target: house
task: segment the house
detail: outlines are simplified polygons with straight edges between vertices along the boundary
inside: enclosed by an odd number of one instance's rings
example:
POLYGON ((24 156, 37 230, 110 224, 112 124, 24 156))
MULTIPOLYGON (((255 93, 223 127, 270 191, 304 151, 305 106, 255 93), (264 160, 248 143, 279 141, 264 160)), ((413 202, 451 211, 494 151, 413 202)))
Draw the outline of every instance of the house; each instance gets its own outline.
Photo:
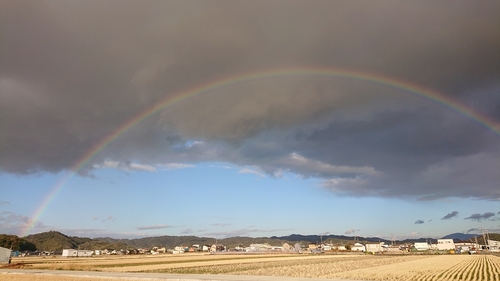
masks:
MULTIPOLYGON (((143 254, 147 254, 145 253, 149 252, 149 250, 145 248, 140 248, 136 250, 139 252, 137 253, 143 254)), ((104 255, 104 252, 103 253, 104 255)))
POLYGON ((302 251, 302 247, 300 243, 296 243, 294 246, 295 251, 301 253, 302 251))
POLYGON ((10 263, 11 254, 11 250, 6 248, 0 247, 0 263, 10 263))
POLYGON ((438 250, 455 250, 455 245, 453 239, 438 239, 437 242, 436 246, 438 250))
POLYGON ((379 243, 370 244, 366 244, 366 252, 375 253, 384 252, 385 250, 383 241, 379 243))
POLYGON ((308 247, 310 250, 314 250, 318 248, 318 245, 315 243, 310 243, 308 246, 308 247))
POLYGON ((185 250, 183 246, 176 246, 172 252, 172 254, 181 254, 185 252, 185 250))
POLYGON ((335 248, 339 251, 345 251, 348 249, 344 246, 340 245, 335 248))
POLYGON ((399 245, 382 245, 386 252, 387 253, 393 254, 398 253, 396 254, 401 254, 405 248, 403 244, 403 246, 399 245))
POLYGON ((224 245, 220 244, 215 244, 211 246, 210 251, 211 252, 221 252, 226 250, 224 249, 226 249, 224 245))
POLYGON ((355 243, 351 248, 351 251, 355 251, 364 252, 366 251, 366 247, 360 243, 359 242, 355 243))

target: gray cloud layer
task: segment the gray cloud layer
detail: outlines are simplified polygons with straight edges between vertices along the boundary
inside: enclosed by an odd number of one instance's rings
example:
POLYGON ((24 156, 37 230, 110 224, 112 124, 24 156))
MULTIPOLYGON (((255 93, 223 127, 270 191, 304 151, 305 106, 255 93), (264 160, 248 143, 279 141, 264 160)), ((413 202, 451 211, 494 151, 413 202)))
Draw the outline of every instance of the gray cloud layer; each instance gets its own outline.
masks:
POLYGON ((454 211, 450 213, 449 213, 442 218, 440 219, 443 220, 449 220, 453 218, 456 218, 457 217, 459 212, 458 211, 454 211))
POLYGON ((490 219, 496 215, 492 212, 487 212, 483 214, 477 213, 473 214, 468 217, 464 218, 464 220, 474 220, 479 222, 481 221, 490 219))
MULTIPOLYGON (((272 1, 231 2, 133 1, 83 1, 77 2, 33 1, 0 1, 0 32, 2 39, 0 58, 0 169, 6 173, 22 174, 68 170, 100 141, 133 117, 165 98, 224 77, 266 69, 312 66, 349 69, 391 77, 437 91, 498 123, 500 119, 500 2, 487 0, 480 5, 466 1, 427 1, 392 3, 380 1, 272 1)), ((447 107, 397 89, 353 79, 304 75, 253 80, 213 89, 164 109, 128 131, 101 151, 81 172, 112 163, 122 167, 135 163, 135 168, 154 170, 154 165, 208 161, 230 162, 238 165, 257 167, 271 176, 286 172, 323 179, 323 187, 340 195, 359 196, 415 197, 425 200, 452 196, 499 200, 500 137, 467 117, 447 107)))

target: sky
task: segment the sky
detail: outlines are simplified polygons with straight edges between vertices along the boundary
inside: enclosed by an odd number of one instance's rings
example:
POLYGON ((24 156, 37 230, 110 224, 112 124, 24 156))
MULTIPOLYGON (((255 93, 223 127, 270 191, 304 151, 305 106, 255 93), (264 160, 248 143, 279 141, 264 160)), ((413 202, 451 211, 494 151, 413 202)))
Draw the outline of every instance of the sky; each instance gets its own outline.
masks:
POLYGON ((258 237, 329 234, 400 239, 426 237, 438 238, 451 233, 500 233, 500 2, 496 1, 287 1, 28 1, 0 0, 0 233, 24 236, 51 230, 82 237, 135 238, 166 235, 191 235, 218 238, 240 236, 258 237))

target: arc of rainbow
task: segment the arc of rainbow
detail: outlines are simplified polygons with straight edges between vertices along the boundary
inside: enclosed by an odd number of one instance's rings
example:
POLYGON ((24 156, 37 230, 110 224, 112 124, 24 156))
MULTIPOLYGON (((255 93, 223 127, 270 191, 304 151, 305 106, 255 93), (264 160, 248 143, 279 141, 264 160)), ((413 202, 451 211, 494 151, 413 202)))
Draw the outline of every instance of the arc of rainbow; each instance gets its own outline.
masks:
POLYGON ((21 236, 25 236, 32 230, 50 202, 71 178, 80 170, 94 157, 110 143, 134 126, 161 110, 171 105, 205 92, 226 86, 248 81, 256 80, 264 78, 272 78, 294 76, 319 76, 343 78, 359 80, 369 82, 394 88, 419 96, 437 103, 449 108, 463 115, 500 136, 500 124, 498 124, 492 119, 473 110, 449 97, 427 88, 405 81, 382 75, 371 73, 351 70, 320 67, 299 67, 295 68, 285 68, 250 72, 239 74, 210 81, 187 90, 178 92, 173 95, 169 95, 150 107, 131 118, 113 131, 107 136, 93 146, 83 157, 79 159, 57 183, 42 201, 38 208, 33 213, 32 218, 27 227, 22 231, 21 236))

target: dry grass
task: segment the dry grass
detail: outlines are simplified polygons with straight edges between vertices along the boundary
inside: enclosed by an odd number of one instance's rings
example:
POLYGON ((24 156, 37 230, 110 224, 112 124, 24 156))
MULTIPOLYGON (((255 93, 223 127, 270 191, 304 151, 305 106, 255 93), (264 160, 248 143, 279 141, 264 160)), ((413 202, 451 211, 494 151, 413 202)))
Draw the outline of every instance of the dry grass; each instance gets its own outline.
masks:
POLYGON ((422 256, 417 256, 325 256, 321 259, 305 259, 285 260, 281 259, 262 263, 245 263, 218 265, 203 266, 186 268, 173 268, 153 271, 153 272, 174 273, 201 274, 220 274, 243 275, 283 276, 289 277, 312 278, 334 278, 336 274, 348 271, 365 268, 371 268, 379 266, 388 265, 429 258, 429 256, 422 256))
MULTIPOLYGON (((54 259, 50 262, 33 260, 33 267, 41 265, 48 268, 71 270, 99 271, 135 272, 181 273, 188 274, 220 274, 273 276, 315 278, 340 278, 362 280, 395 281, 403 280, 426 281, 500 281, 500 257, 488 255, 441 255, 437 256, 421 255, 389 256, 376 256, 372 255, 348 256, 323 255, 319 256, 306 255, 284 256, 181 256, 166 255, 158 257, 147 257, 99 259, 54 259)), ((5 281, 40 280, 97 281, 115 279, 111 277, 79 277, 12 274, 4 274, 0 273, 0 280, 5 281)))
POLYGON ((437 256, 429 259, 409 262, 387 266, 376 267, 376 270, 364 269, 343 272, 334 276, 338 278, 346 278, 372 280, 408 280, 435 281, 439 280, 448 281, 456 280, 471 281, 500 281, 500 258, 495 256, 479 255, 470 256, 466 255, 447 255, 445 256, 437 256))
MULTIPOLYGON (((89 277, 81 276, 83 277, 75 276, 46 275, 34 274, 0 274, 0 280, 5 281, 105 281, 124 280, 123 278, 115 277, 89 277)), ((126 281, 145 281, 145 279, 135 279, 127 278, 126 281)))

